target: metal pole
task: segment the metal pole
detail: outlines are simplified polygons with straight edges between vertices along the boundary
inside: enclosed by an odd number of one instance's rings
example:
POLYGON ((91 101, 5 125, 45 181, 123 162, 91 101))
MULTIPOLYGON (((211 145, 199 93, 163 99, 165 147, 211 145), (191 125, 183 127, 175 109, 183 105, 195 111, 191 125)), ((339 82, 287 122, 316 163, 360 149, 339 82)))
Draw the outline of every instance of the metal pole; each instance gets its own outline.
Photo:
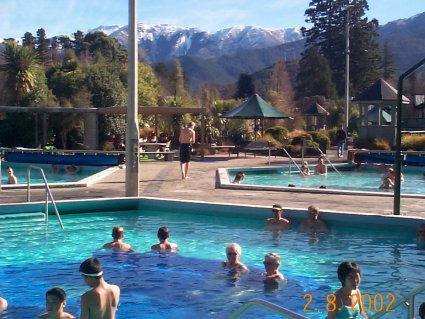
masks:
POLYGON ((394 198, 393 211, 394 215, 400 215, 401 189, 401 175, 402 159, 403 155, 401 149, 402 127, 402 104, 403 84, 403 79, 425 63, 425 58, 424 58, 400 76, 398 81, 397 96, 397 105, 396 112, 397 116, 396 139, 396 149, 394 163, 396 176, 394 186, 394 198))
POLYGON ((30 167, 27 167, 26 175, 27 177, 27 202, 30 202, 31 201, 30 192, 30 167))
POLYGON ((350 101, 349 94, 349 76, 350 70, 349 66, 350 56, 349 40, 350 26, 349 21, 350 23, 350 8, 354 6, 352 5, 348 5, 346 15, 347 13, 346 20, 346 40, 345 61, 346 65, 345 76, 345 97, 344 118, 344 129, 347 133, 348 131, 349 115, 349 99, 350 101))
POLYGON ((126 142, 126 197, 139 197, 139 130, 138 121, 138 47, 137 26, 137 0, 129 0, 129 22, 128 27, 129 31, 128 42, 128 98, 127 119, 126 142))

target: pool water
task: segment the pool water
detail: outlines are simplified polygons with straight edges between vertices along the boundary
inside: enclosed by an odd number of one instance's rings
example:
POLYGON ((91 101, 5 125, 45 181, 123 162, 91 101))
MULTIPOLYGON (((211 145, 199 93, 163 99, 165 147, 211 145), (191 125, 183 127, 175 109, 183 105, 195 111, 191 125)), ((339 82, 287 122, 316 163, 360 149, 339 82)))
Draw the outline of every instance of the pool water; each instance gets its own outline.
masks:
MULTIPOLYGON (((27 184, 27 179, 26 172, 29 165, 37 166, 42 168, 46 177, 48 183, 57 183, 76 182, 88 177, 101 171, 106 169, 102 167, 88 166, 80 166, 78 172, 74 174, 67 173, 64 168, 67 165, 56 165, 55 171, 52 171, 52 165, 40 164, 12 163, 6 162, 1 162, 1 171, 2 185, 6 185, 8 177, 7 172, 7 167, 12 167, 14 171, 14 174, 17 178, 19 184, 27 184)), ((44 183, 41 173, 39 169, 31 169, 30 174, 31 180, 31 184, 40 184, 44 183)))
MULTIPOLYGON (((358 171, 354 165, 348 164, 335 166, 342 175, 335 172, 332 167, 328 165, 328 172, 327 176, 310 175, 305 177, 301 176, 295 165, 290 169, 286 167, 260 168, 242 168, 228 170, 229 180, 233 181, 234 177, 238 171, 245 171, 245 177, 241 184, 268 186, 286 187, 291 184, 301 188, 318 188, 323 185, 328 189, 369 192, 393 193, 393 190, 383 189, 378 189, 382 182, 382 177, 385 172, 385 165, 364 164, 358 171)), ((412 167, 403 167, 402 171, 405 180, 401 185, 401 192, 405 194, 425 194, 425 179, 423 175, 424 168, 412 167)), ((313 174, 314 169, 314 165, 310 165, 310 170, 313 174)))
MULTIPOLYGON (((336 274, 337 265, 343 260, 353 260, 361 265, 363 277, 361 291, 373 297, 379 294, 385 297, 390 292, 398 298, 423 284, 423 273, 425 269, 425 250, 419 249, 415 242, 415 232, 375 231, 343 227, 335 225, 325 234, 308 234, 299 231, 298 224, 281 233, 264 229, 264 221, 257 218, 217 217, 209 215, 143 210, 78 214, 61 216, 66 230, 61 230, 52 218, 49 225, 31 222, 26 223, 4 220, 0 226, 0 295, 8 300, 10 307, 0 318, 19 319, 33 318, 44 311, 44 293, 49 287, 60 286, 66 290, 68 297, 67 310, 75 315, 79 315, 79 298, 87 289, 78 271, 79 263, 94 255, 99 257, 104 266, 105 280, 121 286, 121 298, 117 318, 224 318, 251 298, 261 298, 298 312, 310 318, 324 319, 326 315, 327 296, 340 287, 336 274), (278 252, 282 257, 281 271, 288 279, 287 283, 282 282, 279 287, 265 287, 262 281, 263 257, 267 252, 278 252), (243 248, 242 260, 251 270, 236 277, 222 268, 221 261, 225 260, 224 247, 231 242, 238 242, 243 248), (98 248, 111 239, 111 228, 116 225, 122 225, 125 229, 126 240, 139 252, 133 253, 111 253, 98 248), (171 241, 179 245, 179 254, 162 254, 150 252, 151 245, 157 242, 156 235, 157 229, 165 225, 171 229, 171 241), (311 302, 307 304, 308 298, 305 294, 311 294, 311 302)), ((247 313, 243 318, 279 318, 261 311, 247 313)))

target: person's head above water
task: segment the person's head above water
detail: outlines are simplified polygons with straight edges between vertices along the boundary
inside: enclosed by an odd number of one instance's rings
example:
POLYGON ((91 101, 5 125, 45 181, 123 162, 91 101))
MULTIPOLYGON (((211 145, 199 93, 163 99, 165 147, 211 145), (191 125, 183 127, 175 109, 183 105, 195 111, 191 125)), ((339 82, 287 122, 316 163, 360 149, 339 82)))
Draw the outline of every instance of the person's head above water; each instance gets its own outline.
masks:
POLYGON ((350 274, 356 275, 355 276, 360 278, 361 275, 360 268, 355 262, 351 262, 347 261, 346 262, 342 262, 339 266, 337 272, 338 278, 344 288, 346 281, 350 274))
POLYGON ((170 233, 168 228, 164 226, 158 229, 157 235, 158 239, 163 240, 168 239, 170 237, 170 233))
POLYGON ((120 239, 122 239, 124 236, 124 228, 120 226, 115 226, 114 228, 113 226, 112 233, 112 237, 117 240, 120 239))
POLYGON ((88 277, 100 277, 103 275, 103 271, 102 266, 100 262, 97 258, 89 258, 84 261, 84 262, 80 264, 79 271, 81 272, 83 276, 88 277))

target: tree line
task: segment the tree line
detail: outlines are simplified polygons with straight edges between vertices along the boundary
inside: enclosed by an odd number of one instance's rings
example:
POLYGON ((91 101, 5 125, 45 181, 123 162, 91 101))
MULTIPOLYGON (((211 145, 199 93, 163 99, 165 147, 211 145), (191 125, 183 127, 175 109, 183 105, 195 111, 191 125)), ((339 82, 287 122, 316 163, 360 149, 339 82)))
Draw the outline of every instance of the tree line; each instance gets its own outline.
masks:
MULTIPOLYGON (((308 102, 319 100, 331 113, 330 121, 333 127, 342 121, 342 113, 345 78, 345 26, 350 25, 350 90, 354 96, 379 78, 390 79, 396 72, 391 53, 386 45, 382 51, 378 44, 378 21, 374 19, 370 21, 364 16, 369 7, 366 0, 355 0, 348 8, 346 0, 311 0, 305 12, 306 21, 313 26, 302 30, 306 39, 306 48, 299 61, 279 62, 254 74, 242 72, 237 83, 222 86, 212 83, 203 84, 200 91, 195 94, 188 91, 187 78, 179 60, 150 66, 144 63, 141 54, 138 73, 140 106, 204 106, 208 108, 207 129, 215 135, 221 135, 223 126, 245 132, 250 130, 245 123, 227 124, 217 116, 253 94, 258 93, 280 110, 296 118, 292 124, 284 123, 291 128, 303 128, 306 123, 296 114, 308 102)), ((101 32, 86 33, 78 31, 71 37, 63 36, 47 39, 45 30, 41 28, 34 37, 29 31, 24 34, 21 45, 13 39, 5 39, 5 47, 0 59, 0 101, 1 105, 94 108, 127 106, 127 51, 113 38, 101 32)), ((17 114, 9 113, 0 116, 0 146, 39 146, 41 133, 27 130, 42 120, 33 114, 17 114), (25 134, 16 134, 17 129, 25 134)), ((60 148, 78 147, 84 133, 80 114, 51 114, 49 118, 49 140, 60 148)), ((105 115, 99 118, 100 141, 110 132, 125 134, 125 116, 105 115)), ((179 127, 184 119, 181 115, 160 121, 161 130, 168 130, 179 127)), ((141 118, 141 124, 153 122, 152 118, 141 118)))

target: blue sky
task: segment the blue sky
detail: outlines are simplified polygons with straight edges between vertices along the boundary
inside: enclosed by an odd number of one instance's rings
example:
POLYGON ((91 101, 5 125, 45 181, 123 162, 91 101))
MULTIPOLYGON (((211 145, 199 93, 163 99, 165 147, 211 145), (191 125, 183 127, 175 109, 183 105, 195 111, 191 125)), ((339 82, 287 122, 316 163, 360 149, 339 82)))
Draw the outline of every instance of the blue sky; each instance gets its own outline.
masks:
MULTIPOLYGON (((205 31, 212 32, 229 27, 239 25, 254 25, 270 29, 278 29, 306 25, 304 13, 310 0, 269 0, 265 1, 251 0, 138 0, 138 13, 139 22, 154 24, 166 23, 177 26, 183 26, 196 27, 205 31)), ((21 38, 26 31, 36 34, 36 30, 43 26, 48 37, 65 34, 69 35, 79 30, 84 32, 100 25, 126 25, 128 21, 128 0, 0 0, 0 38, 21 38)), ((368 0, 370 10, 366 13, 369 18, 377 18, 381 25, 400 18, 408 18, 416 14, 425 12, 425 0, 368 0)))

